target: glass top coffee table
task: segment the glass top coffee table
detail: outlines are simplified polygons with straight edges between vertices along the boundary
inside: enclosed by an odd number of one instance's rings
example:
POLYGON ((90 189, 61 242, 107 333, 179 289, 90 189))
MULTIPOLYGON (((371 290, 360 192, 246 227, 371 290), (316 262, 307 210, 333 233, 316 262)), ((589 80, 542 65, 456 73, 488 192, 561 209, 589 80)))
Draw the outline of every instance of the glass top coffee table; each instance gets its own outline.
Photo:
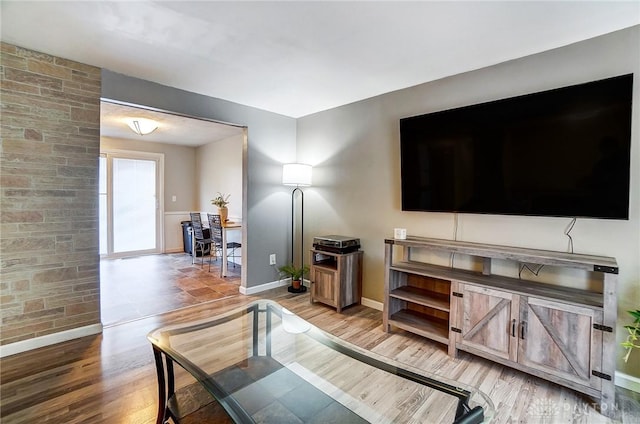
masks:
POLYGON ((272 301, 259 300, 237 309, 205 320, 157 329, 147 335, 153 347, 159 386, 159 406, 157 423, 164 423, 170 418, 175 421, 180 417, 175 410, 174 363, 187 370, 222 408, 230 421, 241 423, 397 423, 487 423, 495 411, 488 397, 479 391, 408 366, 348 343, 319 329, 272 301))

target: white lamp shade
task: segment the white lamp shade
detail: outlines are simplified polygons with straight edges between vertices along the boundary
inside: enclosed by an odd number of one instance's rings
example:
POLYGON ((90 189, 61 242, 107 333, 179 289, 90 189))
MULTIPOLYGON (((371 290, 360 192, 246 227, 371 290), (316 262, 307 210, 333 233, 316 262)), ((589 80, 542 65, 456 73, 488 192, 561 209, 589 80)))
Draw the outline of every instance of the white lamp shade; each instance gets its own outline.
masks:
POLYGON ((158 125, 156 121, 150 119, 142 118, 130 118, 126 120, 128 125, 131 129, 133 131, 139 135, 146 135, 151 133, 157 129, 158 125))
POLYGON ((305 164, 292 163, 290 164, 283 164, 283 173, 282 182, 284 185, 297 186, 310 186, 312 182, 312 166, 305 164))

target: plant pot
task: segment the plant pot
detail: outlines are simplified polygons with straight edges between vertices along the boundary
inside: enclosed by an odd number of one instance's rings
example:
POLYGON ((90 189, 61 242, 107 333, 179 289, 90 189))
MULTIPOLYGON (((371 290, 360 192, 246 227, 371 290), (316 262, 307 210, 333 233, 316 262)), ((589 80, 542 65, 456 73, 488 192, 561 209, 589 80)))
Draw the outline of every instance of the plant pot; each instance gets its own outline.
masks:
POLYGON ((222 225, 226 224, 225 223, 228 219, 228 209, 225 205, 225 207, 218 207, 218 213, 220 216, 222 225))
POLYGON ((294 290, 299 290, 301 286, 301 280, 293 280, 292 279, 291 284, 294 290))

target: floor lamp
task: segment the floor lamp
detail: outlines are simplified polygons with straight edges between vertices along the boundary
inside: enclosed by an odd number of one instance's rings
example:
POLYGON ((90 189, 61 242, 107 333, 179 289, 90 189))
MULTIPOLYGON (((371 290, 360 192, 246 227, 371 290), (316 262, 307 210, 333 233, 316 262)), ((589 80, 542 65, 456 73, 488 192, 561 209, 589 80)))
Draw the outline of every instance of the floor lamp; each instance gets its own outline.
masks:
MULTIPOLYGON (((283 175, 282 184, 289 186, 295 186, 291 194, 291 201, 292 213, 291 218, 292 222, 291 227, 291 245, 292 265, 295 258, 294 251, 294 225, 295 221, 294 217, 295 205, 295 194, 298 190, 301 200, 301 212, 300 227, 301 247, 300 268, 304 270, 304 236, 303 232, 304 214, 304 193, 300 187, 311 186, 311 181, 312 169, 311 165, 294 163, 283 164, 283 175)), ((294 289, 292 284, 288 289, 291 292, 301 293, 306 291, 304 284, 304 273, 302 276, 301 286, 299 290, 294 289)))

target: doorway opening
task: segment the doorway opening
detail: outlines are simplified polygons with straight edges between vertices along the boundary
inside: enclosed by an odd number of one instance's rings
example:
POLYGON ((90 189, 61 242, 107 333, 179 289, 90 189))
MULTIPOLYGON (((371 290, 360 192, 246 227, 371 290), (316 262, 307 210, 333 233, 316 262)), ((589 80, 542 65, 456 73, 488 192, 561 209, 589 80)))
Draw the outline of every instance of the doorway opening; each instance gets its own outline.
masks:
MULTIPOLYGON (((109 326, 221 298, 237 295, 246 278, 246 269, 240 262, 236 268, 230 267, 228 277, 220 277, 221 260, 213 261, 210 273, 206 257, 202 268, 200 257, 192 265, 191 254, 185 251, 184 222, 190 220, 189 212, 201 212, 206 221, 206 213, 216 213, 217 209, 210 202, 218 191, 230 195, 229 219, 242 223, 245 212, 247 128, 103 99, 101 105, 100 202, 100 223, 101 281, 100 296, 102 324, 109 326), (157 130, 143 136, 135 132, 126 124, 133 118, 154 119, 158 125, 157 130)), ((241 235, 243 254, 246 248, 245 225, 241 225, 241 235)))

